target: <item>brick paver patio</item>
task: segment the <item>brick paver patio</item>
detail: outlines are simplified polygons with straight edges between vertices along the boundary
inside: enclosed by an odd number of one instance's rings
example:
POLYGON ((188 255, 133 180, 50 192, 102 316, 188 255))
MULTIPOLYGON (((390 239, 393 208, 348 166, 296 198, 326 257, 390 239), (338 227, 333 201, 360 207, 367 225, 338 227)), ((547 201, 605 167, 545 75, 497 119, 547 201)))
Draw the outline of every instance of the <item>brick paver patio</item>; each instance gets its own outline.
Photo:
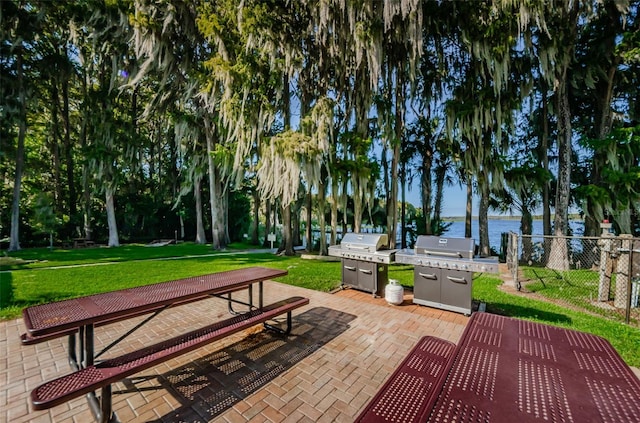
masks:
MULTIPOLYGON (((399 306, 387 305, 384 299, 374 299, 368 294, 353 290, 328 294, 268 281, 265 285, 265 302, 269 303, 289 296, 300 295, 310 298, 310 305, 294 312, 292 336, 286 339, 256 327, 165 363, 114 385, 114 409, 122 422, 331 422, 351 422, 420 337, 429 334, 457 342, 468 319, 463 315, 412 305, 409 300, 399 306)), ((0 383, 0 422, 91 422, 92 417, 85 399, 80 398, 46 411, 33 411, 28 400, 31 390, 41 383, 69 372, 65 350, 66 338, 31 346, 22 346, 18 338, 24 330, 23 321, 19 319, 0 323, 0 383)), ((153 321, 106 355, 114 355, 176 335, 185 330, 203 325, 227 315, 226 302, 212 299, 166 311, 153 321)), ((123 330, 133 325, 128 321, 96 329, 96 350, 109 343, 123 330)))

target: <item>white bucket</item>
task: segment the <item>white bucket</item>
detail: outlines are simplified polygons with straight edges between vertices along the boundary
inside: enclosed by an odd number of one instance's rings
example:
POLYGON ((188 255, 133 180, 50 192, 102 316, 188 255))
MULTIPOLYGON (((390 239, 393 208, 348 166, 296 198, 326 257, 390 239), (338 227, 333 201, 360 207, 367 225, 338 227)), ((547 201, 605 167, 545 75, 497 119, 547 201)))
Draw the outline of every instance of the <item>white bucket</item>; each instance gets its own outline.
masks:
POLYGON ((385 288, 385 298, 388 303, 394 305, 398 305, 403 303, 404 289, 401 285, 399 285, 398 281, 394 279, 390 279, 389 282, 385 288))

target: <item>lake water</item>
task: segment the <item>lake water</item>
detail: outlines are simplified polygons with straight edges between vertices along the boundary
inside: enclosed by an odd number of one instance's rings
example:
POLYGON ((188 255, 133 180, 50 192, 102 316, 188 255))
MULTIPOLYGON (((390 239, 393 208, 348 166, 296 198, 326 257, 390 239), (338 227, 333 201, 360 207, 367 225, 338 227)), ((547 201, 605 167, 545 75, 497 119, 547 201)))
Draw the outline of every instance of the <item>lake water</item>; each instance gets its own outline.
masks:
MULTIPOLYGON (((489 238, 490 246, 499 251, 501 239, 501 234, 511 232, 520 233, 520 220, 496 219, 489 219, 488 225, 489 227, 489 238)), ((464 237, 465 229, 465 225, 464 221, 452 221, 450 226, 447 232, 443 235, 449 237, 464 237)), ((570 227, 574 236, 580 236, 584 233, 583 221, 579 220, 570 220, 570 227)), ((542 220, 534 220, 532 234, 535 235, 543 235, 543 224, 542 220)), ((472 220, 472 235, 477 245, 479 242, 479 237, 478 220, 472 220)))
MULTIPOLYGON (((489 227, 489 241, 490 245, 495 251, 499 251, 500 247, 502 233, 514 232, 520 235, 520 221, 508 219, 489 219, 488 223, 489 227)), ((442 236, 451 237, 464 237, 465 227, 464 221, 451 221, 449 228, 442 236)), ((583 220, 570 220, 570 226, 573 236, 582 236, 584 232, 583 220)), ((533 220, 533 226, 532 235, 543 235, 543 224, 542 220, 533 220)), ((479 242, 479 236, 478 219, 472 220, 472 235, 477 245, 479 242)), ((382 233, 382 228, 377 228, 363 224, 361 231, 363 233, 382 233)), ((398 236, 397 245, 400 246, 401 234, 400 226, 399 224, 397 232, 398 236)), ((330 239, 330 231, 326 235, 328 244, 330 239)), ((317 231, 313 237, 318 236, 317 231)))

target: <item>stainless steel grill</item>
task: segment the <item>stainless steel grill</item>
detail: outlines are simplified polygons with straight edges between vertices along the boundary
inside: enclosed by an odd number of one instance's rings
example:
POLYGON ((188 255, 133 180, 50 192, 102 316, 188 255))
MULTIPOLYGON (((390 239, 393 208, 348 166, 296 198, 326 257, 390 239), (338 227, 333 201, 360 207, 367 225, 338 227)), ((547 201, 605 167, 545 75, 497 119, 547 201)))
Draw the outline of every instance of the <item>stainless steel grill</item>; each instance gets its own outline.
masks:
POLYGON ((329 255, 342 258, 342 287, 346 286, 369 292, 376 296, 384 296, 384 289, 388 282, 388 264, 392 262, 396 251, 387 249, 388 245, 388 238, 386 234, 372 234, 348 233, 342 238, 341 245, 329 246, 329 255))
POLYGON ((432 236, 418 236, 414 250, 406 249, 401 250, 395 254, 395 263, 414 265, 414 303, 471 315, 472 305, 472 282, 473 272, 499 273, 498 262, 496 258, 474 258, 475 242, 473 238, 452 238, 432 236))

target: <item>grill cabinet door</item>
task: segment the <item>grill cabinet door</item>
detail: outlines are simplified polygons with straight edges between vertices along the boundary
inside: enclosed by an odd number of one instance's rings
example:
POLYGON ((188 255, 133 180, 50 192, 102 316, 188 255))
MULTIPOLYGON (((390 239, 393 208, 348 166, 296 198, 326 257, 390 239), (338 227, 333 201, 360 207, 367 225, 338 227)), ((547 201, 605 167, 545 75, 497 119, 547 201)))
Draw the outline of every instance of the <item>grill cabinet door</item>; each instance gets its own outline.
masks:
POLYGON ((383 296, 385 288, 388 282, 388 266, 385 264, 370 262, 360 260, 343 258, 342 261, 342 284, 371 293, 378 296, 383 296))
POLYGON ((465 309, 465 312, 471 313, 472 293, 472 272, 456 270, 442 270, 441 293, 441 302, 444 304, 465 309))
POLYGON ((346 258, 342 260, 342 280, 343 284, 355 287, 359 286, 358 285, 358 261, 351 259, 346 259, 346 258))
POLYGON ((371 262, 358 261, 358 289, 373 293, 377 292, 376 291, 377 269, 376 263, 371 262))
POLYGON ((441 289, 440 285, 441 271, 440 269, 427 266, 422 266, 416 265, 414 268, 414 299, 426 301, 433 303, 441 303, 441 289))

